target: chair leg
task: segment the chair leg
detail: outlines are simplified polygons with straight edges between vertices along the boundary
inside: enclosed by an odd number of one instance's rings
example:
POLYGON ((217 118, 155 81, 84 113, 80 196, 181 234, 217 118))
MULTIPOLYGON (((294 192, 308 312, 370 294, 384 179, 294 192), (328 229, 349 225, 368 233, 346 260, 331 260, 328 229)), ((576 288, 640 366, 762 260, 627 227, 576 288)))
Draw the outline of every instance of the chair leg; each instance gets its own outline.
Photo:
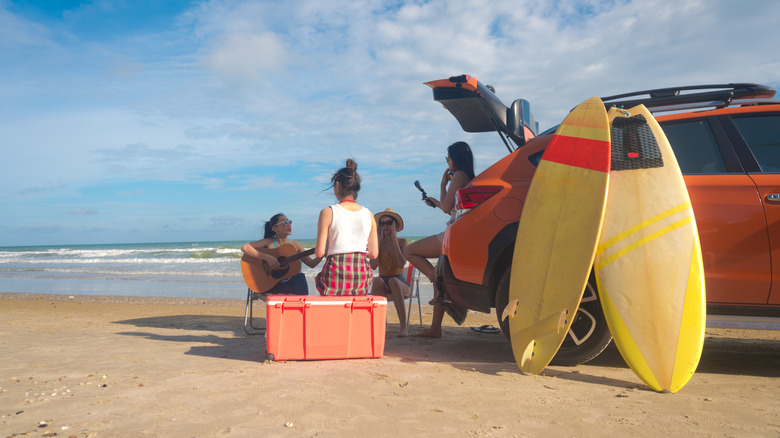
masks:
POLYGON ((409 298, 409 302, 407 308, 407 319, 406 317, 407 324, 410 324, 411 322, 410 318, 412 305, 412 301, 414 296, 414 288, 413 283, 410 285, 411 289, 409 298))
POLYGON ((420 323, 420 327, 424 326, 423 325, 421 307, 421 301, 419 283, 419 275, 418 277, 415 281, 417 290, 417 295, 416 293, 418 308, 418 315, 420 323))
POLYGON ((407 310, 407 324, 411 323, 410 316, 414 297, 417 296, 418 306, 418 314, 420 323, 420 327, 423 327, 421 308, 420 292, 419 287, 419 271, 416 271, 411 285, 410 283, 411 291, 409 298, 409 302, 407 310))
POLYGON ((252 290, 248 288, 247 293, 247 297, 245 313, 244 330, 248 335, 256 335, 265 333, 265 329, 261 327, 255 327, 253 324, 253 303, 254 299, 252 290), (250 331, 250 328, 254 330, 255 331, 250 331))

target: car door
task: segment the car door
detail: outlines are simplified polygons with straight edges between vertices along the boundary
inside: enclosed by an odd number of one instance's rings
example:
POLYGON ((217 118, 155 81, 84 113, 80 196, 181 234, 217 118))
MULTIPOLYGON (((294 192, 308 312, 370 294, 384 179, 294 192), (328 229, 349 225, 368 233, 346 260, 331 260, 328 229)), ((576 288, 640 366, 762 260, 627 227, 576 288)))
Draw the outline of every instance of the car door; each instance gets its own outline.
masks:
POLYGON ((760 171, 750 172, 749 175, 757 186, 766 220, 768 237, 771 247, 772 275, 773 279, 767 304, 780 304, 780 112, 759 112, 733 115, 728 119, 737 130, 729 132, 736 147, 746 146, 760 167, 760 171))
POLYGON ((700 237, 708 303, 755 304, 766 303, 771 283, 771 261, 763 207, 756 185, 744 169, 723 128, 717 119, 710 117, 702 117, 695 119, 684 119, 661 123, 681 167, 691 199, 700 237))

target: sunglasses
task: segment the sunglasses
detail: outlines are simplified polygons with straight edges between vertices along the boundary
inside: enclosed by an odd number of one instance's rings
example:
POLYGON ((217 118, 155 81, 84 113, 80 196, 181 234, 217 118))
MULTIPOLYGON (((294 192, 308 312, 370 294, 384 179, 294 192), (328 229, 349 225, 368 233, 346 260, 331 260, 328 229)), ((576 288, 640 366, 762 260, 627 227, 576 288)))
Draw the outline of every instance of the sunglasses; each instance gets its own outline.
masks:
POLYGON ((287 226, 292 224, 292 220, 287 220, 278 222, 277 223, 276 225, 280 225, 287 226))
POLYGON ((451 156, 450 155, 446 155, 448 156, 445 156, 445 161, 447 161, 451 160, 451 156))
POLYGON ((394 224, 394 220, 390 220, 388 221, 380 221, 379 224, 381 226, 390 226, 394 224))

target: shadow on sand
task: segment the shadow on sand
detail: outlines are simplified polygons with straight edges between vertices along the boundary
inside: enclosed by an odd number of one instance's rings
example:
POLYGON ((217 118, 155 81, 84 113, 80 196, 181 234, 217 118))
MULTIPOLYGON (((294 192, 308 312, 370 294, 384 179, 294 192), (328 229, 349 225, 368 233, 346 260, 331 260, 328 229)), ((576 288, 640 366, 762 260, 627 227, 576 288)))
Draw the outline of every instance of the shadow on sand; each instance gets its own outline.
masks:
MULTIPOLYGON (((143 337, 150 340, 193 344, 186 354, 209 357, 260 362, 265 360, 266 345, 264 335, 248 336, 243 332, 243 317, 199 315, 175 315, 173 316, 141 318, 119 321, 114 323, 150 329, 146 331, 123 331, 121 335, 143 337)), ((395 338, 398 324, 388 324, 384 355, 412 363, 419 362, 445 363, 462 370, 491 374, 519 372, 516 366, 510 345, 502 335, 475 332, 467 327, 445 327, 442 339, 417 338, 413 337, 395 338)), ((780 342, 770 339, 750 339, 707 336, 697 373, 746 375, 761 377, 780 377, 780 342)), ((613 381, 605 382, 603 377, 593 376, 588 370, 594 367, 627 368, 616 347, 612 343, 603 353, 589 363, 575 367, 551 367, 544 371, 545 375, 592 383, 631 387, 636 386, 636 382, 613 381)), ((265 326, 265 318, 256 318, 256 326, 265 326)))

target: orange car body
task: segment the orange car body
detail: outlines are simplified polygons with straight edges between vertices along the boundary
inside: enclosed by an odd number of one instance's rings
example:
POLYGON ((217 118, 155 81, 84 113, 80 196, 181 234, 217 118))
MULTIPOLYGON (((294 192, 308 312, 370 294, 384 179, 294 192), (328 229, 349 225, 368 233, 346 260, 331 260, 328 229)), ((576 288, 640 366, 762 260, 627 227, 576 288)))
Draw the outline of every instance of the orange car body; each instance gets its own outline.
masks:
MULTIPOLYGON (((656 116, 663 128, 684 122, 696 128, 705 127, 712 130, 714 150, 724 154, 718 163, 722 170, 710 171, 707 163, 693 172, 686 172, 685 160, 700 160, 701 156, 675 148, 692 201, 701 241, 709 311, 716 312, 718 308, 742 307, 754 315, 780 317, 780 137, 774 139, 776 151, 761 152, 772 159, 777 154, 778 170, 760 163, 736 126, 732 119, 756 116, 769 117, 764 122, 780 124, 780 102, 656 116)), ((458 195, 461 208, 470 191, 488 188, 495 194, 459 214, 458 219, 444 232, 437 276, 438 283, 451 297, 453 301, 471 309, 486 312, 495 306, 497 284, 502 274, 510 265, 516 230, 529 184, 535 170, 534 157, 539 157, 552 136, 544 135, 532 139, 476 176, 458 195)), ((672 146, 682 143, 688 133, 672 135, 667 131, 672 146)), ((762 148, 771 148, 772 144, 761 144, 762 148)))

